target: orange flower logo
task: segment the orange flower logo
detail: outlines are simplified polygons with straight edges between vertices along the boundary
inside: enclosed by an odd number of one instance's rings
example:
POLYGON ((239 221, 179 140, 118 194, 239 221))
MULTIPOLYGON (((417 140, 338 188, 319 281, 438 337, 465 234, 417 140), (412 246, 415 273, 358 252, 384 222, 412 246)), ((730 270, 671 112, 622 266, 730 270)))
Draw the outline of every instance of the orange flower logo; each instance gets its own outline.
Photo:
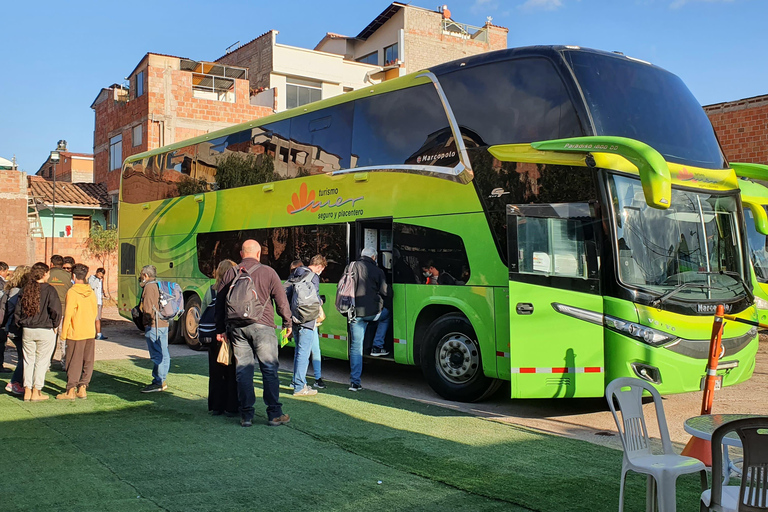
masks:
POLYGON ((304 210, 307 210, 311 212, 316 212, 319 208, 321 204, 313 204, 315 197, 315 191, 308 192, 306 183, 301 183, 299 194, 295 193, 292 194, 292 203, 287 206, 287 212, 290 214, 294 214, 304 210))
POLYGON ((692 180, 695 178, 694 174, 684 167, 678 172, 677 176, 679 180, 686 181, 692 180))

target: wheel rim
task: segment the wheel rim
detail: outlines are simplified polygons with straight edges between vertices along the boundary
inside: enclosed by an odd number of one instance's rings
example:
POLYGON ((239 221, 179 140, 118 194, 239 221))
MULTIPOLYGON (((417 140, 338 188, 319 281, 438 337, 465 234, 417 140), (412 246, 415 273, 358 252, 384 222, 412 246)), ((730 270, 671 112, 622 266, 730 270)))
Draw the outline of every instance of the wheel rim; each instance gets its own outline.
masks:
POLYGON ((189 339, 198 339, 198 330, 200 315, 200 307, 194 306, 190 308, 185 316, 185 325, 186 333, 189 339))
POLYGON ((436 349, 436 365, 439 373, 445 380, 457 384, 463 384, 475 377, 480 367, 480 360, 479 351, 474 341, 464 333, 455 332, 445 335, 438 343, 436 349))

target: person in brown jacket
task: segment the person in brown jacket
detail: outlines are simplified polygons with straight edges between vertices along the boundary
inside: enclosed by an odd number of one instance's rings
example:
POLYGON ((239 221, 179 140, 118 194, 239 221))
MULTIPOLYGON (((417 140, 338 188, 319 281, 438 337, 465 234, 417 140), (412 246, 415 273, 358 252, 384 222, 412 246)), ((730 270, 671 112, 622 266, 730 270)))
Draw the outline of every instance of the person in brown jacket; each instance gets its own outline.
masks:
POLYGON ((154 364, 152 374, 153 378, 152 382, 140 391, 145 393, 166 391, 167 387, 166 380, 170 367, 170 355, 168 349, 168 332, 169 322, 160 316, 160 293, 157 281, 157 275, 156 266, 148 265, 142 268, 140 276, 140 285, 143 289, 141 304, 141 310, 143 314, 143 324, 145 328, 145 336, 151 360, 154 364))
POLYGON ((74 264, 73 269, 73 276, 76 283, 67 291, 61 338, 66 340, 66 357, 67 383, 65 393, 59 394, 56 398, 60 400, 73 400, 87 397, 86 389, 90 382, 93 370, 95 355, 95 322, 98 312, 97 299, 91 287, 85 281, 89 268, 82 264, 74 264))
MULTIPOLYGON (((65 301, 67 292, 72 285, 72 274, 71 276, 72 264, 65 265, 64 258, 59 255, 51 255, 50 277, 48 279, 48 283, 56 290, 62 309, 65 307, 65 301)), ((57 344, 60 348, 62 369, 65 365, 65 357, 66 346, 61 336, 61 324, 56 326, 57 340, 57 344)), ((52 356, 55 356, 56 350, 56 345, 52 356)))

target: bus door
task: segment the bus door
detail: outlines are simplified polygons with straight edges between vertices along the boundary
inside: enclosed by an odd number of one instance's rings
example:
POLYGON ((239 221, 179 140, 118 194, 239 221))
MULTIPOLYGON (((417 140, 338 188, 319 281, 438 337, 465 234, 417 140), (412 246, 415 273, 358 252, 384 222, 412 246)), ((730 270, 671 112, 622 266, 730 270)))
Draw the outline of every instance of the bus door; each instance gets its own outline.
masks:
MULTIPOLYGON (((392 317, 387 334, 384 348, 390 354, 380 359, 393 359, 394 350, 393 345, 394 306, 405 304, 405 296, 397 297, 392 288, 393 282, 393 223, 391 218, 386 219, 367 219, 355 221, 354 230, 354 235, 349 247, 354 251, 350 256, 354 260, 359 259, 364 248, 373 248, 377 254, 376 261, 378 266, 384 271, 388 287, 390 291, 389 296, 384 302, 384 307, 388 309, 392 317)), ((364 356, 368 356, 371 350, 377 324, 371 321, 367 327, 363 350, 364 356)))
POLYGON ((603 304, 599 283, 598 237, 600 233, 600 222, 593 203, 562 203, 558 204, 507 205, 509 274, 511 389, 511 398, 558 398, 603 396, 604 391, 603 304))

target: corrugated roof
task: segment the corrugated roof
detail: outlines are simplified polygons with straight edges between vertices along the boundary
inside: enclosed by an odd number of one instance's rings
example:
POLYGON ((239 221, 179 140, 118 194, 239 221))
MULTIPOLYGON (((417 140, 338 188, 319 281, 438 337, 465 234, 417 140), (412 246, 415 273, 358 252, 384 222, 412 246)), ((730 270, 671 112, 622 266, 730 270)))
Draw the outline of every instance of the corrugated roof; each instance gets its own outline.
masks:
MULTIPOLYGON (((56 206, 89 207, 99 209, 111 209, 111 201, 104 185, 93 183, 80 183, 56 182, 56 206)), ((36 199, 40 205, 51 205, 53 201, 53 182, 31 175, 28 179, 28 194, 36 199)))
POLYGON ((359 39, 366 40, 387 21, 403 7, 407 5, 397 2, 393 2, 355 37, 359 39))

